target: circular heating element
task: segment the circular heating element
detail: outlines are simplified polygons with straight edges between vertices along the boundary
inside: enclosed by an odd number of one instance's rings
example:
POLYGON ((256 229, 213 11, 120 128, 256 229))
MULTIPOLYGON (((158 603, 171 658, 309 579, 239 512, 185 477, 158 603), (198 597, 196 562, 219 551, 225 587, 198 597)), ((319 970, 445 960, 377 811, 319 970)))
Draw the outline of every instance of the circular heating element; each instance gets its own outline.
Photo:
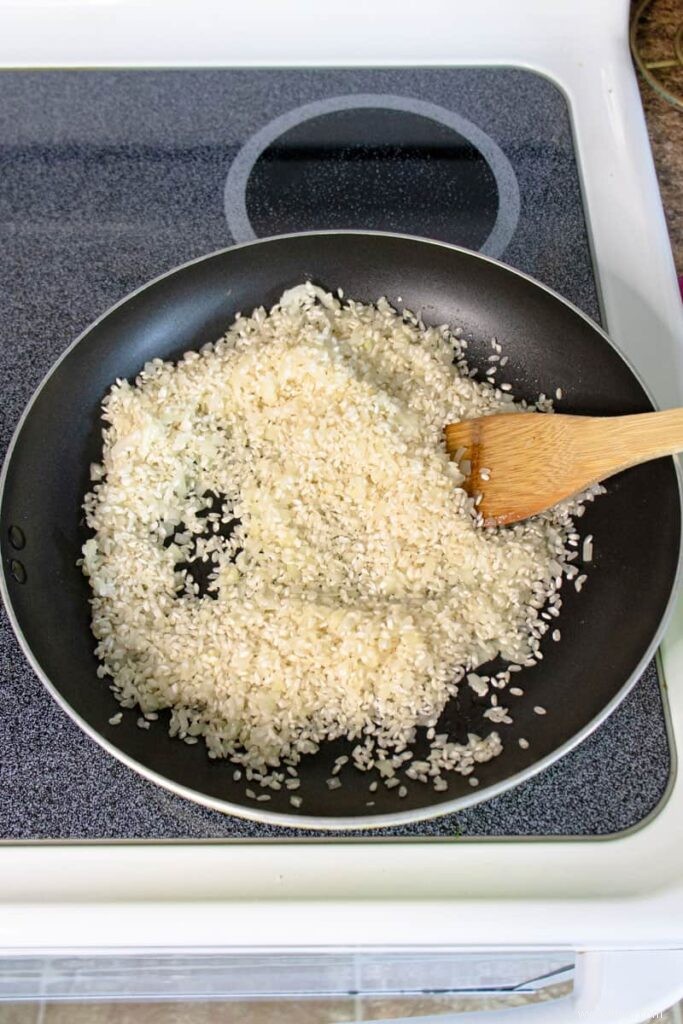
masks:
POLYGON ((225 214, 232 234, 237 242, 304 230, 360 228, 414 234, 447 241, 500 257, 514 233, 519 215, 519 192, 514 171, 499 146, 477 126, 445 108, 413 98, 368 94, 333 97, 297 108, 272 121, 249 139, 231 165, 225 188, 225 214))

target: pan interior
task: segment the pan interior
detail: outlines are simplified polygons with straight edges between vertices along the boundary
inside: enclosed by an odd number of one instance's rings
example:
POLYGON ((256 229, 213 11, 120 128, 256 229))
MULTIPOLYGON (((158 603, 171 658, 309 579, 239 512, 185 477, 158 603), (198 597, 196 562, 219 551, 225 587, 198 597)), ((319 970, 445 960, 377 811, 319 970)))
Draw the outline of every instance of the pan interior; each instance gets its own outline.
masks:
MULTIPOLYGON (((218 337, 238 312, 273 304, 284 290, 306 279, 368 303, 383 295, 421 314, 427 323, 447 323, 464 329, 471 363, 484 369, 493 336, 503 344, 515 397, 531 400, 562 387, 564 412, 610 416, 651 410, 643 389, 613 347, 591 323, 544 288, 505 267, 463 250, 398 236, 329 233, 274 239, 220 252, 171 273, 130 297, 89 329, 55 369, 31 405, 9 460, 0 514, 7 587, 16 622, 41 669, 64 700, 93 731, 146 770, 206 798, 257 811, 227 763, 209 761, 202 745, 191 747, 167 737, 163 719, 147 733, 136 727, 136 712, 126 712, 119 727, 107 724, 119 706, 95 672, 94 641, 89 629, 88 584, 75 566, 85 536, 80 503, 89 487, 88 468, 101 452, 100 402, 115 377, 133 378, 148 358, 173 359, 218 337), (7 570, 15 553, 8 542, 9 531, 18 527, 26 540, 20 556, 27 578, 19 583, 7 570)), ((480 797, 547 757, 586 729, 622 693, 648 652, 667 605, 676 574, 680 535, 680 500, 673 460, 661 460, 621 473, 607 484, 608 493, 587 509, 581 526, 595 537, 595 563, 582 594, 564 586, 560 644, 545 644, 543 663, 522 673, 525 698, 514 703, 514 725, 500 727, 505 753, 477 769, 480 797), (537 703, 549 708, 544 719, 532 713, 537 703), (522 735, 531 741, 527 751, 516 743, 522 735)), ((412 812, 416 817, 472 795, 467 780, 453 775, 446 793, 409 781, 405 800, 380 785, 368 810, 367 778, 348 766, 341 772, 342 788, 330 793, 326 783, 332 763, 349 745, 339 740, 301 763, 303 814, 320 818, 349 819, 412 812)), ((461 692, 446 708, 440 726, 455 733, 490 730, 474 694, 461 692)), ((273 793, 267 814, 293 814, 288 793, 273 793)))

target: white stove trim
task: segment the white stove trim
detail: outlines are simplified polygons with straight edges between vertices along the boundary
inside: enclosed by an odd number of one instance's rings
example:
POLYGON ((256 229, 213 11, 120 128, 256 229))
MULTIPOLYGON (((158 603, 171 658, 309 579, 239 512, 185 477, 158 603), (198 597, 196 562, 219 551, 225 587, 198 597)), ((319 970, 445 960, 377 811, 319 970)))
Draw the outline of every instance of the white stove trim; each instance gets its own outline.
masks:
MULTIPOLYGON (((362 912, 362 944, 387 946, 407 939, 411 945, 508 945, 657 949, 683 947, 683 785, 676 784, 664 808, 645 825, 621 837, 599 840, 347 841, 130 844, 122 843, 20 844, 0 846, 0 947, 17 949, 181 945, 229 946, 239 934, 241 946, 359 944, 359 916, 362 912)), ((0 0, 0 67, 342 65, 516 65, 540 72, 561 87, 570 104, 603 306, 610 332, 662 405, 683 404, 683 314, 627 39, 628 0, 527 0, 513 6, 504 0, 480 0, 475 4, 430 0, 398 10, 393 0, 347 0, 343 14, 314 0, 255 0, 238 8, 213 0, 166 0, 162 9, 153 0, 0 0)), ((679 602, 661 652, 675 744, 683 747, 683 602, 679 602)))

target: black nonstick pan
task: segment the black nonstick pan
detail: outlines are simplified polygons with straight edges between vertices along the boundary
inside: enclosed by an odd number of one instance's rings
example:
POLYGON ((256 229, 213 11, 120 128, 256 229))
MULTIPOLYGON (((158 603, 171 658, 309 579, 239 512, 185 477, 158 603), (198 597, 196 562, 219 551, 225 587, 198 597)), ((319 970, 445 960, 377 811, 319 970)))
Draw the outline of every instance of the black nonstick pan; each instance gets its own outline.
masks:
MULTIPOLYGON (((331 792, 326 785, 334 759, 346 750, 345 742, 333 742, 300 764, 302 808, 290 807, 288 792, 274 793, 267 806, 249 799, 228 762, 209 761, 203 745, 190 746, 169 738, 161 722, 148 732, 136 727, 137 712, 127 711, 120 726, 107 721, 119 709, 105 682, 98 679, 89 622, 88 584, 75 564, 86 536, 80 503, 89 487, 89 466, 101 451, 100 401, 115 378, 133 378, 152 356, 170 360, 221 335, 237 312, 273 304, 285 289, 308 279, 363 302, 383 296, 421 314, 426 322, 461 326, 468 340, 470 361, 484 368, 493 336, 503 344, 515 397, 531 400, 562 387, 561 411, 597 415, 637 413, 653 408, 642 386, 599 327, 554 293, 503 264, 445 244, 381 233, 335 232, 279 237, 221 251, 174 270, 132 294, 99 319, 67 351, 36 392, 16 432, 4 469, 0 511, 4 598, 23 649, 49 691, 94 739, 138 772, 180 794, 221 810, 274 823, 316 827, 352 828, 401 823, 455 810, 510 788, 567 752, 614 708, 638 678, 659 640, 678 574, 682 503, 674 461, 668 458, 629 470, 608 481, 607 493, 588 508, 581 527, 594 536, 595 557, 588 582, 581 593, 564 586, 560 644, 545 643, 543 663, 521 674, 524 697, 514 699, 514 725, 498 726, 505 746, 502 755, 476 769, 481 784, 475 792, 462 777, 453 775, 444 794, 410 781, 406 798, 380 785, 367 808, 369 777, 346 765, 341 774, 342 787, 331 792), (543 718, 532 711, 539 704, 549 709, 543 718), (529 738, 529 749, 520 748, 518 738, 529 738)), ((492 726, 482 715, 485 707, 466 686, 447 706, 440 727, 457 738, 471 730, 485 736, 492 726)))

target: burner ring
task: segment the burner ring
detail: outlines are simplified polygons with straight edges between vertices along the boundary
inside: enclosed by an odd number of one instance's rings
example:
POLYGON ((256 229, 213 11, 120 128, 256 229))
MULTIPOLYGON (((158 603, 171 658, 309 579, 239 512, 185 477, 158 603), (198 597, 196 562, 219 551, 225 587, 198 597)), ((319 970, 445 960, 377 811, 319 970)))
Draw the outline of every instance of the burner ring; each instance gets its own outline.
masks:
POLYGON ((474 147, 483 157, 495 179, 498 195, 498 210, 493 227, 478 251, 498 259, 502 255, 514 234, 520 216, 520 193, 515 173, 508 159, 496 142, 479 127, 453 111, 427 101, 390 94, 347 94, 311 102, 290 110, 269 122, 249 138, 238 152, 227 174, 224 190, 224 210, 229 229, 236 243, 251 241, 258 237, 252 225, 247 208, 247 186, 255 164, 264 151, 286 132, 311 119, 327 114, 356 109, 386 109, 418 115, 455 131, 474 147))

